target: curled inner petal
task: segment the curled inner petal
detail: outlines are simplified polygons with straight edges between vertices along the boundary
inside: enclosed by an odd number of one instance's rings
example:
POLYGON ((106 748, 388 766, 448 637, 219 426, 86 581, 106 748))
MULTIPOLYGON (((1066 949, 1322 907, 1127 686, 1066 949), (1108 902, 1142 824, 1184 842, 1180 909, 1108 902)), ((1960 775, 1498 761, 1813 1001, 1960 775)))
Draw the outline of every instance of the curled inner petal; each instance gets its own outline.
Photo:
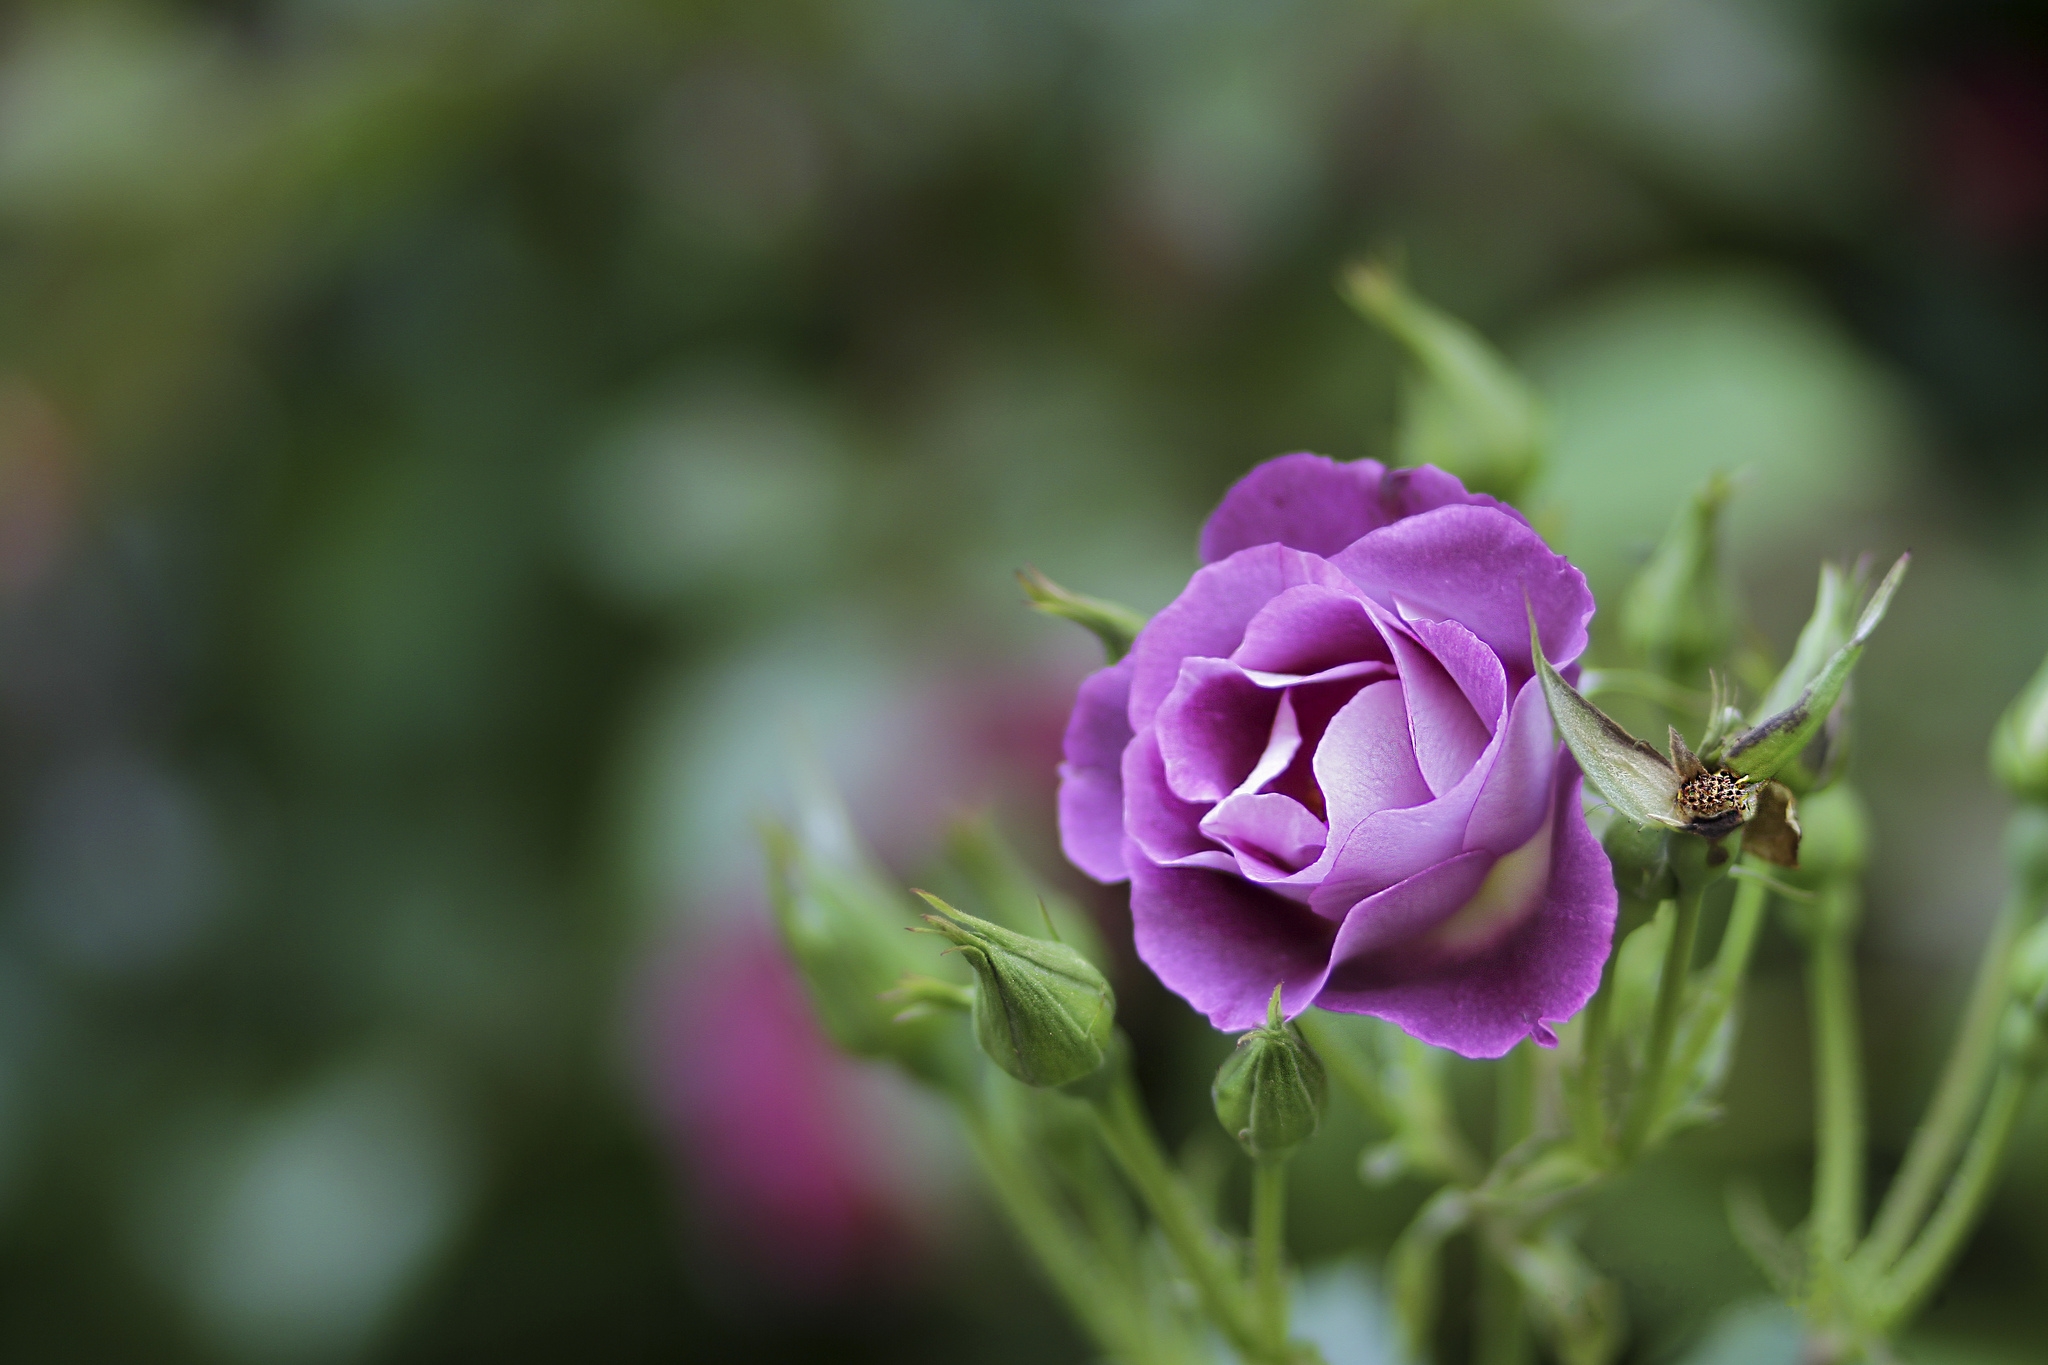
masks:
POLYGON ((1328 838, 1325 825, 1298 802, 1279 794, 1235 793, 1218 804, 1201 820, 1200 831, 1236 853, 1241 869, 1253 877, 1268 870, 1283 877, 1312 864, 1322 854, 1328 838))

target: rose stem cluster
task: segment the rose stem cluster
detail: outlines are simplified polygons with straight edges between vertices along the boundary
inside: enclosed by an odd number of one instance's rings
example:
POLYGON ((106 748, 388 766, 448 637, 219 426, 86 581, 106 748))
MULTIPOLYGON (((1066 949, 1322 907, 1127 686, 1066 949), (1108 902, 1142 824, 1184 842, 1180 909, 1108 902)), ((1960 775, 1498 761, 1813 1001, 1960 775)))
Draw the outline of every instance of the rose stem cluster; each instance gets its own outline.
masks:
MULTIPOLYGON (((1572 1244, 1563 1214, 1681 1128, 1708 1120, 1732 1050, 1733 1011, 1770 904, 1806 946, 1819 1093, 1814 1194, 1803 1247, 1778 1231, 1754 1200, 1732 1205, 1737 1233, 1810 1326, 1807 1358, 1817 1364, 1878 1358, 1947 1272, 1988 1198, 2030 1082, 2048 1065, 2048 665, 1999 726, 1993 769, 2024 804, 2009 838, 2016 887, 1985 949, 1972 998, 1929 1114, 1866 1238, 1861 1204, 1865 1168, 1853 939, 1866 849, 1861 804, 1841 775, 1847 680, 1883 616, 1907 562, 1869 592, 1867 574, 1825 566, 1815 608, 1787 663, 1745 713, 1727 679, 1757 671, 1735 658, 1741 612, 1717 557, 1718 518, 1733 485, 1714 478, 1683 508, 1619 613, 1632 668, 1559 672, 1583 645, 1591 608, 1580 577, 1493 500, 1467 490, 1484 485, 1510 501, 1535 468, 1543 429, 1532 395, 1472 332, 1415 300, 1388 271, 1358 270, 1346 279, 1351 300, 1401 339, 1425 381, 1404 422, 1402 448, 1462 469, 1467 485, 1439 471, 1292 456, 1253 472, 1204 529, 1204 557, 1231 554, 1232 539, 1298 555, 1426 515, 1532 543, 1585 600, 1557 656, 1542 639, 1541 614, 1528 600, 1530 684, 1570 752, 1565 793, 1528 847, 1543 852, 1542 867, 1576 854, 1567 827, 1578 820, 1577 773, 1605 800, 1605 855, 1599 890, 1500 892, 1510 908, 1492 940, 1513 956, 1515 916, 1563 911, 1600 922, 1598 969, 1559 1006, 1537 996, 1477 1031, 1337 984, 1343 962, 1300 952, 1246 920, 1239 950, 1182 973, 1203 916, 1238 914, 1257 841, 1157 855, 1206 870, 1177 887, 1222 887, 1223 901, 1160 899, 1158 865, 1133 896, 1140 956, 1220 1027, 1252 1025, 1243 964, 1289 962, 1264 1000, 1264 1022, 1243 1033, 1211 1090, 1218 1120, 1252 1160, 1249 1244, 1226 1235, 1166 1155, 1131 1075, 1129 1045, 1114 1025, 1114 994, 1088 952, 1091 930, 1071 913, 1059 924, 990 830, 958 870, 984 920, 933 897, 923 930, 948 940, 951 978, 925 974, 905 958, 901 902, 859 855, 842 817, 806 819, 768 838, 778 919, 822 1020, 840 1046, 894 1061, 959 1112, 996 1198, 1076 1320, 1111 1359, 1161 1365, 1208 1360, 1211 1333, 1257 1365, 1313 1365, 1315 1348, 1290 1339, 1285 1276, 1286 1160, 1319 1127, 1327 1065, 1391 1136, 1361 1160, 1371 1183, 1412 1175, 1438 1183, 1388 1259, 1386 1278, 1413 1356, 1435 1355, 1441 1256, 1448 1239, 1470 1231, 1482 1256, 1472 1322, 1476 1365, 1528 1365, 1538 1336, 1564 1365, 1610 1365, 1626 1343, 1620 1292, 1572 1244), (1460 1134, 1444 1080, 1443 1054, 1416 1034, 1474 1056, 1505 1056, 1495 1068, 1495 1141, 1489 1167, 1460 1134), (1604 694, 1645 702, 1670 724, 1662 751, 1638 739, 1588 700, 1604 694), (1693 968, 1706 903, 1723 876, 1737 879, 1712 963, 1693 968), (1193 1300, 1162 1279, 1134 1195, 1193 1300), (1301 1008, 1388 1015, 1409 1032, 1301 1008), (1558 1049, 1542 1022, 1575 1014, 1558 1049), (1290 980, 1312 979, 1289 1020, 1290 980)), ((1098 880, 1122 880, 1144 839, 1194 837, 1131 822, 1123 794, 1147 622, 1118 605, 1066 591, 1035 571, 1021 575, 1029 601, 1098 635, 1112 666, 1084 684, 1063 769, 1061 832, 1071 859, 1098 880)), ((1203 839, 1246 839, 1267 813, 1337 840, 1319 789, 1303 807, 1279 784, 1310 732, 1292 710, 1275 722, 1265 758, 1234 797, 1236 824, 1200 827, 1203 839)), ((1356 580, 1319 578, 1298 605, 1412 638, 1356 580)), ((1230 664, 1218 686, 1309 686, 1279 663, 1230 664)), ((1366 655, 1317 678, 1406 676, 1366 655)), ((1496 874, 1515 873, 1526 850, 1483 850, 1496 874)), ((1314 870, 1257 865, 1257 876, 1313 883, 1314 870)), ((1508 648, 1482 603, 1487 649, 1508 648)))

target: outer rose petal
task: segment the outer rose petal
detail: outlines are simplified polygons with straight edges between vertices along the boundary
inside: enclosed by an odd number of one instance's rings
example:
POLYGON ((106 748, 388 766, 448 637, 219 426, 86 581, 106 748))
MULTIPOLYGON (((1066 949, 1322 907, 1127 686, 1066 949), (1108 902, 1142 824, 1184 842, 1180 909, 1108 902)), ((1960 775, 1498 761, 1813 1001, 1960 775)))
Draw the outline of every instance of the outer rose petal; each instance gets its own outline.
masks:
POLYGON ((1132 872, 1131 911, 1137 953, 1167 987, 1183 997, 1222 1031, 1242 1031, 1262 1024, 1274 986, 1281 985, 1283 1008, 1290 1016, 1307 1007, 1323 984, 1335 929, 1303 906, 1259 888, 1232 873, 1157 866, 1133 845, 1125 853, 1132 872))
POLYGON ((1133 731, 1144 729, 1178 681, 1183 660, 1192 657, 1228 658, 1239 646, 1251 619, 1280 593, 1303 584, 1319 584, 1348 594, 1356 592, 1344 575, 1320 557, 1273 544, 1254 548, 1198 570, 1180 595, 1146 624, 1134 641, 1130 656, 1133 664, 1129 718, 1133 731))
POLYGON ((1544 819, 1553 771, 1560 749, 1553 735, 1549 712, 1538 679, 1531 678, 1517 695, 1502 730, 1498 752, 1475 802, 1465 834, 1465 846, 1503 856, 1532 838, 1544 819))
POLYGON ((1226 494, 1203 528, 1200 546, 1203 563, 1213 563, 1246 548, 1275 542, 1328 557, 1364 535, 1404 517, 1454 503, 1501 507, 1493 497, 1467 492, 1456 478, 1430 466, 1389 472, 1374 459, 1345 463, 1309 453, 1296 453, 1267 461, 1248 472, 1226 494))
POLYGON ((1408 617, 1460 622, 1500 657, 1517 685, 1534 670, 1529 648, 1529 610, 1533 608, 1547 655, 1561 668, 1585 649, 1594 601, 1581 572, 1549 548, 1527 524, 1495 508, 1451 505, 1402 520, 1364 537, 1330 560, 1369 596, 1408 617))
POLYGON ((1598 986, 1611 943, 1617 905, 1610 864, 1579 810, 1581 776, 1568 754, 1560 760, 1548 830, 1549 874, 1539 899, 1520 922, 1497 937, 1465 952, 1449 952, 1429 943, 1393 948, 1334 971, 1316 1003, 1326 1008, 1386 1018, 1419 1039, 1473 1057, 1500 1057, 1525 1037, 1554 1043, 1548 1024, 1566 1019, 1582 1008, 1598 986))
POLYGON ((1128 875, 1122 857, 1123 817, 1122 752, 1133 736, 1126 716, 1132 663, 1128 656, 1114 666, 1097 671, 1082 682, 1064 737, 1063 760, 1059 768, 1058 819, 1062 848, 1069 860, 1089 876, 1104 883, 1125 880, 1128 875))

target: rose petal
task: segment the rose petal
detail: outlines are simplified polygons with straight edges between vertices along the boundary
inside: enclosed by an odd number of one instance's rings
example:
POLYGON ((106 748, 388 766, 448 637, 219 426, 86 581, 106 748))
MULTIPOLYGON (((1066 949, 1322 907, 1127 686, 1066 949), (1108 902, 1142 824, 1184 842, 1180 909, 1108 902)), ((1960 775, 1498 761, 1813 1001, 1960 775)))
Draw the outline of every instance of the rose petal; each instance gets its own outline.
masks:
POLYGON ((1381 632, 1395 656, 1417 765, 1433 796, 1443 796, 1460 782, 1487 748, 1492 734, 1447 670, 1401 623, 1385 616, 1385 608, 1371 607, 1378 618, 1381 632))
POLYGON ((1314 752, 1311 768, 1325 800, 1332 830, 1348 829, 1372 814, 1386 809, 1413 806, 1431 800, 1432 794, 1417 765, 1407 722, 1402 685, 1396 680, 1369 683, 1332 718, 1314 752))
POLYGON ((1456 478, 1432 466, 1388 472, 1377 460, 1344 463, 1309 453, 1295 453, 1267 461, 1247 473, 1226 494, 1202 530, 1201 558, 1211 564, 1243 549, 1272 542, 1326 556, 1333 555, 1360 537, 1406 516, 1450 504, 1501 505, 1487 495, 1468 493, 1456 478))
POLYGON ((1533 678, 1518 691, 1507 722, 1502 728, 1498 750, 1475 802, 1465 831, 1464 847, 1503 855, 1528 841, 1541 823, 1549 804, 1547 800, 1560 750, 1539 681, 1533 678))
POLYGON ((1184 800, 1214 802, 1237 789, 1268 747, 1279 696, 1247 679, 1237 666, 1223 659, 1191 658, 1183 661, 1178 683, 1156 713, 1154 725, 1169 787, 1184 800))
POLYGON ((1331 559, 1353 582, 1381 604, 1395 607, 1403 617, 1459 621, 1504 662, 1517 686, 1534 670, 1529 647, 1529 611, 1533 609, 1547 655, 1560 666, 1582 653, 1595 603, 1579 570, 1553 552, 1527 524, 1494 507, 1448 506, 1400 520, 1361 539, 1331 559))
POLYGON ((1275 544, 1248 549, 1197 571, 1180 595, 1151 619, 1135 639, 1130 656, 1134 661, 1129 717, 1133 732, 1144 729, 1178 681, 1182 660, 1192 657, 1227 658, 1242 644, 1247 624, 1273 599, 1290 588, 1314 583, 1342 592, 1352 591, 1343 575, 1322 558, 1275 544))
POLYGON ((1471 952, 1446 954, 1442 945, 1422 945, 1412 957, 1396 947, 1335 970, 1316 1002, 1326 1008, 1387 1018, 1420 1040, 1473 1057, 1499 1057, 1526 1037, 1555 1041, 1550 1026, 1574 1015, 1597 989, 1613 936, 1616 900, 1607 857, 1587 827, 1579 806, 1580 776, 1568 755, 1560 760, 1551 814, 1548 878, 1537 901, 1514 927, 1471 952))
POLYGON ((1242 1031, 1262 1024, 1274 986, 1281 985, 1283 1008, 1290 1016, 1307 1007, 1323 984, 1335 928, 1300 905, 1254 886, 1237 875, 1204 870, 1159 867, 1134 848, 1125 853, 1132 870, 1131 908, 1137 953, 1168 988, 1183 997, 1222 1031, 1242 1031))
POLYGON ((1087 875, 1101 882, 1123 881, 1128 875, 1122 859, 1123 821, 1122 753, 1132 737, 1127 715, 1131 663, 1128 657, 1114 666, 1097 671, 1082 682, 1066 730, 1059 773, 1058 818, 1062 848, 1069 860, 1087 875))
POLYGON ((1478 891, 1495 861, 1490 854, 1474 851, 1447 859, 1355 904, 1344 916, 1332 952, 1333 968, 1426 933, 1453 917, 1478 891))
POLYGON ((1364 597, 1346 584, 1344 592, 1313 584, 1288 589, 1268 602, 1247 624, 1241 644, 1230 658, 1246 670, 1301 677, 1338 667, 1369 661, 1391 663, 1393 658, 1379 628, 1368 614, 1364 597))
POLYGON ((1456 682, 1490 736, 1502 721, 1510 697, 1501 660, 1467 628, 1457 622, 1410 619, 1403 622, 1409 632, 1425 646, 1456 682))
POLYGON ((1238 793, 1220 802, 1200 821, 1201 832, 1230 849, 1236 855, 1240 871, 1256 880, 1269 880, 1292 875, 1319 859, 1327 843, 1327 827, 1301 804, 1285 795, 1238 793))
POLYGON ((1169 786, 1156 734, 1149 729, 1139 733, 1124 751, 1121 772, 1124 796, 1125 857, 1130 843, 1136 843, 1148 860, 1163 864, 1234 868, 1235 859, 1200 833, 1199 823, 1209 806, 1181 800, 1169 786))

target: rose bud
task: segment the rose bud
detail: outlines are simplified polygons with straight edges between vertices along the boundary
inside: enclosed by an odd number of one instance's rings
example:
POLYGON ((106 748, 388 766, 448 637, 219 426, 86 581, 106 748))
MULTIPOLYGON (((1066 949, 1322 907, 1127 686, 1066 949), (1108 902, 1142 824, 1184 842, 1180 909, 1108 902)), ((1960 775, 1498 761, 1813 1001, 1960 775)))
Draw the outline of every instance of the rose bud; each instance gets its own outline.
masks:
POLYGON ((979 980, 972 1007, 973 1028, 982 1050, 1006 1072, 1029 1085, 1041 1087, 1068 1085, 1096 1073, 1105 1061, 1112 1034, 1115 1004, 1111 988, 1100 972, 1075 950, 1059 942, 1027 936, 966 914, 921 890, 918 894, 941 914, 924 916, 930 930, 954 943, 979 980))
POLYGON ((901 933, 906 926, 898 898, 843 842, 809 839, 777 824, 763 830, 768 858, 771 902, 778 931, 802 978, 822 1028, 840 1049, 856 1056, 895 1060, 929 1082, 948 1086, 966 1079, 968 1056, 941 1019, 930 1013, 908 1017, 890 992, 911 969, 926 963, 901 933))
POLYGON ((1281 990, 1277 985, 1269 1002, 1266 1025, 1240 1036, 1235 1049, 1219 1068, 1211 1090, 1218 1121, 1258 1161, 1282 1161, 1317 1131, 1327 1090, 1324 1067, 1296 1026, 1281 1017, 1281 990))
POLYGON ((2018 942, 2013 955, 2010 979, 2014 998, 2005 1023, 2005 1045, 2017 1062, 2034 1070, 2048 1064, 2048 920, 2035 924, 2018 942))
POLYGON ((1734 642, 1738 626, 1738 610, 1718 553, 1719 516, 1734 486, 1726 475, 1716 474, 1692 495, 1633 584, 1623 605, 1622 628, 1623 639, 1659 673, 1678 681, 1692 681, 1723 660, 1734 642))
POLYGON ((1358 265, 1346 272, 1342 291, 1353 306, 1388 332, 1408 351, 1420 370, 1406 388, 1399 442, 1400 464, 1417 467, 1431 466, 1457 477, 1468 488, 1515 502, 1539 469, 1547 437, 1541 404, 1528 386, 1483 337, 1462 322, 1430 306, 1408 290, 1394 272, 1380 265, 1358 265))
POLYGON ((1863 803, 1851 786, 1836 785, 1800 798, 1798 808, 1802 836, 1799 846, 1799 869, 1805 879, 1847 881, 1859 877, 1867 866, 1869 849, 1869 822, 1863 803))
POLYGON ((1226 494, 1200 535, 1203 568, 1138 634, 1127 657, 1083 682, 1066 735, 1059 807, 1062 847, 1079 869, 1104 882, 1130 881, 1135 949, 1160 980, 1227 1032, 1259 1027, 1275 982, 1283 984, 1283 1014, 1313 1006, 1390 1020, 1416 1038, 1473 1057, 1499 1057, 1527 1037, 1546 1044, 1596 990, 1611 943, 1617 896, 1608 863, 1582 812, 1579 768, 1557 743, 1532 655, 1528 613, 1536 615, 1549 664, 1568 668, 1585 648, 1594 602, 1581 573, 1548 546, 1520 514, 1430 466, 1397 470, 1300 453, 1259 464, 1226 494))
POLYGON ((1995 729, 1990 750, 1991 767, 1996 779, 2021 800, 2048 806, 2048 660, 2043 665, 2001 717, 1995 729))

